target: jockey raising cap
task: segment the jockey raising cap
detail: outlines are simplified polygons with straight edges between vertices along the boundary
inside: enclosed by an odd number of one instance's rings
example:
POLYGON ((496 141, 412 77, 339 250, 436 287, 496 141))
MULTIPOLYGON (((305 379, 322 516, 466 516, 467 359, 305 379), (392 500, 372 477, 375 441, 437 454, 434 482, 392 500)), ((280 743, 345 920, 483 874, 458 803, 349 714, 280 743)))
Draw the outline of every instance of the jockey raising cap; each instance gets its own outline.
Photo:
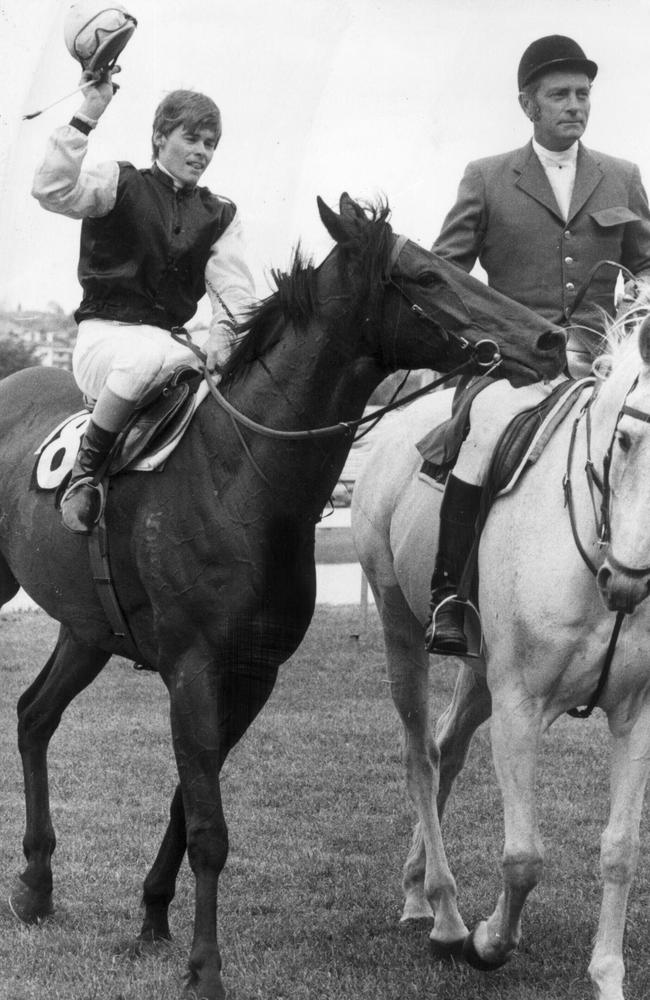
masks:
POLYGON ((203 129, 213 131, 215 139, 215 148, 219 142, 222 132, 222 123, 220 109, 211 98, 199 92, 188 90, 176 90, 169 93, 160 103, 155 111, 152 129, 152 160, 156 160, 159 154, 160 138, 168 136, 176 129, 182 126, 188 131, 199 132, 203 129))
POLYGON ((549 71, 566 70, 584 72, 591 82, 598 73, 598 65, 587 58, 581 47, 573 39, 560 35, 550 35, 539 39, 531 43, 524 52, 519 63, 517 79, 519 93, 549 71))
MULTIPOLYGON (((198 184, 214 154, 221 135, 221 115, 215 102, 201 93, 179 89, 168 94, 158 106, 153 120, 153 166, 141 169, 126 161, 110 161, 83 167, 90 136, 115 95, 113 62, 106 64, 106 37, 113 41, 108 54, 115 57, 115 36, 93 30, 89 39, 76 21, 69 42, 83 66, 84 102, 68 124, 56 130, 49 140, 43 161, 34 178, 33 193, 45 209, 82 221, 78 273, 84 296, 75 314, 79 329, 73 353, 73 373, 81 391, 95 403, 61 507, 63 523, 71 531, 88 535, 100 516, 103 502, 100 483, 115 443, 146 395, 160 387, 180 365, 200 366, 191 347, 172 338, 171 331, 188 323, 207 290, 212 307, 212 320, 205 350, 208 369, 219 368, 227 359, 237 335, 237 325, 255 301, 254 281, 246 260, 241 220, 235 203, 198 184), (81 50, 78 37, 88 44, 81 50)), ((100 18, 103 27, 114 28, 105 9, 100 18)))

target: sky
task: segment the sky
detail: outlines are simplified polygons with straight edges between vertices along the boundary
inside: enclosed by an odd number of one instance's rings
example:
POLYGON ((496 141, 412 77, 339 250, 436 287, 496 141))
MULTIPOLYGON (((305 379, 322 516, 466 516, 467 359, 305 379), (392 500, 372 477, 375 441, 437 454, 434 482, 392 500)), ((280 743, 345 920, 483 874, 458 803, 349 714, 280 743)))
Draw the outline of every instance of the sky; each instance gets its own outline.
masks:
MULTIPOLYGON (((385 198, 391 206, 393 228, 428 248, 453 201, 464 166, 471 159, 523 146, 530 136, 530 124, 517 104, 516 69, 523 50, 533 39, 552 33, 571 35, 599 65, 585 145, 638 162, 646 183, 650 186, 650 131, 644 114, 650 105, 650 1, 640 0, 413 0, 125 0, 139 25, 120 58, 119 90, 91 138, 88 160, 127 159, 139 166, 149 165, 152 112, 167 91, 180 87, 202 90, 222 108, 223 138, 202 182, 237 203, 246 231, 249 258, 260 296, 268 293, 271 269, 287 267, 297 242, 319 262, 332 244, 317 214, 316 195, 335 207, 343 190, 364 202, 385 198)), ((63 22, 71 0, 0 0, 0 185, 0 308, 42 309, 54 303, 71 312, 81 299, 76 276, 79 223, 45 212, 30 195, 31 179, 52 129, 67 122, 82 100, 77 94, 29 122, 22 117, 75 89, 81 71, 63 43, 63 22)), ((198 314, 207 316, 205 300, 198 314)))

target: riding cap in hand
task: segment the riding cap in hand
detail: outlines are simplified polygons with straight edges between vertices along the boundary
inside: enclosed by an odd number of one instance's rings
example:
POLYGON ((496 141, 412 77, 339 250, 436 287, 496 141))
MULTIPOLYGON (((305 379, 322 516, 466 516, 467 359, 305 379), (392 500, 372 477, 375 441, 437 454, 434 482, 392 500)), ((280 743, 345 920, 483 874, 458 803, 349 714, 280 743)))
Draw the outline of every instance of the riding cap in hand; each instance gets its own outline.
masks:
POLYGON ((79 0, 69 8, 64 21, 64 38, 67 49, 73 57, 80 62, 84 70, 100 74, 113 65, 134 32, 137 22, 120 3, 107 4, 105 0, 79 0))
POLYGON ((585 73, 590 80, 594 79, 598 71, 598 67, 596 63, 588 59, 582 49, 575 41, 568 37, 560 35, 550 35, 539 39, 531 43, 525 51, 520 61, 518 72, 518 87, 520 92, 537 77, 544 73, 559 70, 574 70, 585 73))

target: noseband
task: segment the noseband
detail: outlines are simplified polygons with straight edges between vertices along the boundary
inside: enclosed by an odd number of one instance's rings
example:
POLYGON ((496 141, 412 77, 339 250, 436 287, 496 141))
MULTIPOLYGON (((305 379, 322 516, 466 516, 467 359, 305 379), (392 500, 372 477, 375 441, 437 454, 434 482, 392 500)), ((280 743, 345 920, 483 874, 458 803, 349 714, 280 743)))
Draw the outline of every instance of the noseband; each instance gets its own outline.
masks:
POLYGON ((393 271, 404 248, 410 239, 403 235, 396 235, 389 261, 388 277, 384 280, 384 284, 389 284, 395 288, 408 305, 410 310, 417 318, 434 326, 446 344, 454 343, 461 353, 471 351, 471 361, 481 374, 489 374, 502 364, 502 358, 498 346, 495 342, 487 338, 479 340, 473 345, 464 337, 450 332, 445 329, 416 302, 407 295, 402 286, 393 276, 393 271))

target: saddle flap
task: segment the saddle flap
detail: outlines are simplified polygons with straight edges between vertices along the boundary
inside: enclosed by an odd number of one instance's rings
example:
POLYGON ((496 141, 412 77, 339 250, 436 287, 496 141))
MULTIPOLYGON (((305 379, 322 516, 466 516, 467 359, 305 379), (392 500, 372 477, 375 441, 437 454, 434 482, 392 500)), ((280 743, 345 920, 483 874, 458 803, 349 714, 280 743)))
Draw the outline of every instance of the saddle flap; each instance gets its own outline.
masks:
POLYGON ((176 437, 180 429, 185 427, 194 411, 195 407, 194 396, 202 374, 193 369, 185 369, 180 371, 176 378, 172 378, 160 393, 146 406, 137 410, 118 441, 108 469, 108 475, 114 475, 123 470, 133 463, 146 451, 158 451, 170 440, 176 437))

